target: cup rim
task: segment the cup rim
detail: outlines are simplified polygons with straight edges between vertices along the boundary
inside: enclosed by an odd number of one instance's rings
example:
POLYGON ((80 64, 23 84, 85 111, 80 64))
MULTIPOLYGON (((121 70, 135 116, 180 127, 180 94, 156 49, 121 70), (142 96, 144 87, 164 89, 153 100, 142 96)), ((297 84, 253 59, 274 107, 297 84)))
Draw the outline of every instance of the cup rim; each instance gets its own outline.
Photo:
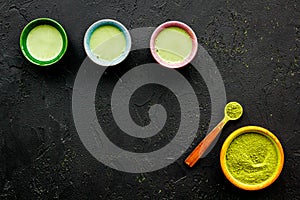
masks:
POLYGON ((31 21, 24 27, 21 33, 19 42, 21 50, 26 59, 32 63, 39 66, 48 66, 53 64, 57 62, 62 58, 66 51, 68 46, 68 38, 66 32, 61 24, 54 20, 55 19, 48 18, 42 17, 44 18, 38 18, 31 21), (27 38, 30 31, 37 26, 45 24, 52 26, 57 29, 60 33, 63 41, 62 48, 59 54, 54 58, 50 60, 42 61, 32 56, 28 50, 27 45, 27 38))
POLYGON ((150 49, 151 53, 154 58, 160 65, 170 68, 179 68, 185 66, 191 62, 194 58, 196 55, 198 48, 198 44, 197 37, 193 30, 186 24, 182 22, 178 21, 169 21, 160 25, 156 28, 152 34, 150 41, 150 49), (169 27, 178 27, 186 31, 190 36, 192 40, 192 50, 188 58, 187 57, 184 61, 177 63, 169 63, 160 58, 160 57, 157 53, 155 47, 155 40, 160 32, 166 28, 168 28, 169 27))
POLYGON ((125 60, 128 55, 129 55, 131 48, 132 43, 130 34, 128 30, 123 24, 118 21, 111 19, 102 19, 93 23, 87 30, 84 36, 84 48, 87 55, 93 62, 99 65, 104 66, 113 66, 118 64, 125 60), (114 26, 120 30, 124 35, 125 36, 126 44, 125 51, 117 58, 112 61, 110 61, 102 60, 96 57, 92 52, 89 45, 89 41, 93 32, 98 28, 104 25, 110 25, 114 26))
POLYGON ((268 130, 262 127, 256 126, 246 126, 236 130, 229 135, 223 144, 220 155, 220 162, 222 170, 226 178, 234 185, 242 189, 251 191, 255 190, 259 190, 267 187, 273 183, 279 176, 283 168, 284 162, 284 154, 282 146, 280 142, 276 136, 268 130), (229 146, 234 139, 240 135, 249 132, 253 132, 261 134, 268 137, 273 143, 276 147, 276 148, 278 155, 278 166, 275 174, 267 180, 261 183, 253 185, 243 183, 234 178, 229 171, 226 164, 226 153, 229 146))

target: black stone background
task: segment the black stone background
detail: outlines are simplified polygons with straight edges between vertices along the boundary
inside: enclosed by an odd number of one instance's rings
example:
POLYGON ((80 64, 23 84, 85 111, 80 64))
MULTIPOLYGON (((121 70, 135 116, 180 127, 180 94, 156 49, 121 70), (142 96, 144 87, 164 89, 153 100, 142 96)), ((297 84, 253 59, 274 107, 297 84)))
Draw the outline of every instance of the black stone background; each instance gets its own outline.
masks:
MULTIPOLYGON (((300 199, 299 190, 300 186, 299 92, 300 15, 300 2, 284 0, 249 1, 189 0, 129 1, 113 0, 109 1, 99 0, 55 0, 47 1, 25 0, 0 0, 0 170, 0 199, 174 199, 300 199), (86 56, 83 47, 83 35, 91 23, 104 18, 117 19, 130 29, 141 27, 156 26, 168 20, 180 20, 191 26, 196 33, 200 44, 208 51, 216 63, 225 83, 228 101, 235 100, 243 104, 245 112, 241 120, 227 124, 215 148, 191 170, 183 164, 184 159, 192 149, 204 136, 210 117, 210 101, 207 89, 202 79, 191 66, 179 70, 193 85, 200 101, 201 119, 198 133, 193 145, 179 160, 167 167, 155 172, 140 174, 129 174, 106 167, 91 156, 81 143, 72 121, 71 102, 72 88, 77 71, 86 56), (260 125, 274 132, 282 143, 285 153, 285 164, 282 173, 276 182, 264 190, 253 192, 240 190, 227 181, 222 172, 219 163, 219 153, 223 142, 232 131, 244 125, 260 125), (60 22, 68 33, 69 41, 68 51, 60 62, 49 68, 37 67, 30 63, 22 56, 19 46, 19 37, 22 29, 30 21, 39 17, 50 17, 60 22)), ((178 122, 178 108, 176 103, 170 105, 171 100, 177 101, 167 89, 156 85, 149 85, 141 88, 133 95, 130 108, 133 119, 139 124, 146 124, 150 121, 144 113, 151 104, 159 102, 167 106, 172 116, 168 134, 160 136, 163 140, 149 144, 149 140, 137 141, 131 138, 128 142, 125 136, 120 137, 112 130, 110 139, 124 148, 133 151, 148 151, 163 146, 172 138, 178 122)), ((97 105, 99 121, 103 123, 109 116, 109 92, 101 94, 102 88, 111 88, 117 76, 136 66, 140 61, 153 62, 148 49, 132 52, 126 61, 114 69, 110 68, 99 86, 97 105)))

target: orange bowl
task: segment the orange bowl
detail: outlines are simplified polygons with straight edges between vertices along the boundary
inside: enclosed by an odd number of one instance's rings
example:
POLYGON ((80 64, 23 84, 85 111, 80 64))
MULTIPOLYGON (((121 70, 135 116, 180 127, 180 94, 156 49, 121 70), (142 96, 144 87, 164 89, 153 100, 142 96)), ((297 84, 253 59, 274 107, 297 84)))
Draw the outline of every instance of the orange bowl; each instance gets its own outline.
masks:
POLYGON ((238 187, 245 190, 260 190, 272 184, 279 176, 282 170, 284 162, 284 153, 281 145, 276 136, 266 129, 258 126, 247 126, 238 129, 231 133, 225 141, 222 147, 220 155, 220 161, 222 170, 227 179, 233 184, 238 187), (263 141, 266 142, 264 145, 263 141))

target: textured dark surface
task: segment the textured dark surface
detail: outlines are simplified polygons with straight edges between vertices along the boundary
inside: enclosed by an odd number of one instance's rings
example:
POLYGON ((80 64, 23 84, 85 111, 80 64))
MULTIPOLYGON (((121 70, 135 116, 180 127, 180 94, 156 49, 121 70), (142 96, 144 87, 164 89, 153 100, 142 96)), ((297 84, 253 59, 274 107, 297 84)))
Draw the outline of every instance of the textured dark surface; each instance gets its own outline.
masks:
MULTIPOLYGON (((94 198, 105 199, 300 199, 299 189, 300 185, 300 102, 299 98, 300 90, 300 6, 298 1, 224 1, 200 0, 120 1, 88 0, 66 1, 62 0, 44 1, 26 0, 22 1, 0 0, 0 165, 0 199, 90 199, 94 198), (192 146, 178 161, 167 167, 156 172, 141 174, 130 174, 116 171, 101 164, 90 155, 80 141, 72 120, 71 103, 72 88, 76 73, 85 57, 82 42, 84 33, 90 24, 102 18, 111 18, 119 20, 130 29, 141 27, 156 26, 168 20, 180 20, 191 26, 197 34, 199 42, 210 54, 216 63, 224 80, 228 100, 238 100, 244 107, 245 113, 241 120, 228 124, 223 131, 218 143, 210 154, 191 170, 182 163, 192 146), (282 143, 286 156, 283 172, 276 182, 262 191, 250 192, 239 190, 226 180, 222 173, 219 163, 219 154, 221 146, 227 136, 237 128, 249 124, 262 126, 274 132, 282 143), (32 65, 21 55, 18 42, 22 28, 30 21, 39 17, 50 17, 60 22, 67 31, 69 39, 68 50, 62 61, 50 68, 43 69, 32 65)), ((195 75, 201 107, 201 118, 198 136, 193 145, 204 136, 210 116, 210 101, 206 86, 201 78, 195 75)), ((149 101, 155 102, 166 101, 175 97, 163 88, 141 88, 132 99, 133 105, 138 105, 145 100, 146 93, 149 101), (155 90, 155 95, 150 95, 146 92, 155 90)), ((148 51, 144 50, 131 53, 127 62, 135 66, 135 60, 153 61, 148 51)), ((117 136, 112 136, 112 140, 131 150, 142 151, 144 147, 134 140, 119 142, 117 136)), ((194 76, 192 66, 179 71, 186 76, 194 76)), ((137 112, 143 114, 146 108, 140 108, 132 111, 133 119, 137 112)), ((164 138, 162 145, 173 137, 171 135, 164 138)), ((176 115, 175 104, 169 107, 176 115)), ((145 151, 157 147, 145 146, 145 151)), ((107 106, 102 104, 104 115, 107 106)), ((107 81, 103 87, 111 87, 107 81)), ((136 121, 141 124, 146 122, 136 121)))

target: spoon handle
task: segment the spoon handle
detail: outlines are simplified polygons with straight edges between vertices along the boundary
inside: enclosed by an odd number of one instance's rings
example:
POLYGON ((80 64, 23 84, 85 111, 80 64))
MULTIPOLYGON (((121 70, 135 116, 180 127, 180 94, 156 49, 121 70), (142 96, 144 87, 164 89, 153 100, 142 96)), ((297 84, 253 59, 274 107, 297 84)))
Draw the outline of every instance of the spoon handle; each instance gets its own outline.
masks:
POLYGON ((211 144, 218 135, 226 123, 228 121, 224 118, 207 136, 203 139, 193 151, 186 159, 185 162, 188 166, 193 167, 194 165, 201 157, 211 144))

